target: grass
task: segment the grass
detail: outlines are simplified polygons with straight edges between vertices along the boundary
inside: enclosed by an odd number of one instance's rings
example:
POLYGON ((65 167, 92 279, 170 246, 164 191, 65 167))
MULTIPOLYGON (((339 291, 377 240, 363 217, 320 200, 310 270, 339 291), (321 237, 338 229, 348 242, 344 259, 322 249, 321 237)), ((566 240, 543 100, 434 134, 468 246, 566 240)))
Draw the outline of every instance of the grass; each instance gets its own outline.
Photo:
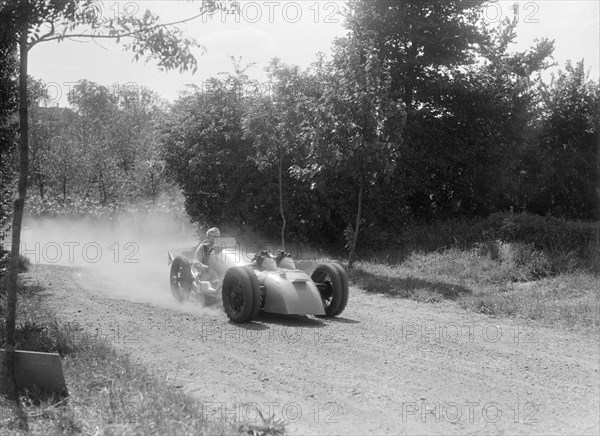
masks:
POLYGON ((469 250, 453 248, 431 253, 414 253, 398 264, 384 263, 384 259, 393 256, 377 257, 357 262, 349 274, 355 285, 367 291, 432 303, 448 300, 456 301, 460 307, 489 315, 515 317, 580 331, 600 333, 599 277, 595 273, 578 269, 571 258, 567 255, 558 258, 552 258, 523 244, 510 244, 502 243, 493 248, 478 246, 469 250))
MULTIPOLYGON (((0 243, 0 277, 4 278, 9 266, 10 251, 4 249, 0 243)), ((30 265, 30 261, 27 257, 20 255, 18 264, 19 268, 19 272, 23 272, 27 270, 30 265)))
POLYGON ((203 414, 203 402, 185 394, 172 382, 157 379, 143 366, 132 361, 128 355, 116 350, 106 341, 71 324, 62 323, 43 304, 42 294, 44 290, 40 285, 20 285, 18 309, 17 348, 33 351, 59 352, 63 357, 63 369, 69 392, 69 398, 50 397, 39 392, 21 392, 18 405, 0 397, 0 424, 3 434, 102 434, 106 435, 129 434, 191 434, 195 435, 236 434, 247 434, 259 436, 280 435, 285 433, 284 423, 265 417, 260 425, 237 424, 232 418, 208 420, 203 414))
POLYGON ((527 283, 508 283, 484 290, 461 300, 460 305, 464 308, 487 314, 512 316, 540 322, 544 324, 557 325, 570 329, 587 331, 596 333, 600 332, 599 280, 597 276, 583 272, 567 273, 527 283))

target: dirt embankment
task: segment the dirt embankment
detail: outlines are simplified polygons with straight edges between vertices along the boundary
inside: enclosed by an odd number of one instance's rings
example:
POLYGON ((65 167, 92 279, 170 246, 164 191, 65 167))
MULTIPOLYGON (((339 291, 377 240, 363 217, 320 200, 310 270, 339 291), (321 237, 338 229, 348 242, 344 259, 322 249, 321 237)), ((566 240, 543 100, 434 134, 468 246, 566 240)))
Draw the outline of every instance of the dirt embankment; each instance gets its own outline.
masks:
POLYGON ((463 311, 448 303, 430 305, 372 295, 352 287, 347 310, 337 319, 294 316, 263 315, 251 325, 231 325, 221 308, 203 308, 197 305, 177 306, 170 296, 165 252, 158 249, 154 262, 124 263, 111 261, 110 268, 35 265, 27 275, 47 288, 47 301, 64 321, 76 323, 109 338, 161 377, 200 399, 206 419, 236 418, 240 424, 258 422, 258 411, 285 420, 290 434, 599 434, 599 378, 600 352, 597 338, 577 336, 523 322, 491 318, 463 311))

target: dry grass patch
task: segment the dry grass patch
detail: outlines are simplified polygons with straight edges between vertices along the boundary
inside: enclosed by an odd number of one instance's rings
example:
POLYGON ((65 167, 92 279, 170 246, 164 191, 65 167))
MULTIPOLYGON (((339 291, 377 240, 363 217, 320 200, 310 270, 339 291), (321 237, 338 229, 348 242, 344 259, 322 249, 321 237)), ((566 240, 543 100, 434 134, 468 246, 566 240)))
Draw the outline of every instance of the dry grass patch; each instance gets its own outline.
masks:
POLYGON ((583 272, 570 273, 526 283, 507 283, 490 287, 483 287, 473 294, 460 300, 460 305, 465 308, 487 314, 512 316, 535 321, 548 325, 558 325, 571 330, 583 331, 594 333, 600 332, 600 280, 598 276, 583 272))
POLYGON ((412 253, 404 262, 394 265, 382 263, 381 257, 368 261, 357 262, 355 268, 348 273, 355 285, 369 292, 381 293, 431 303, 447 300, 455 300, 463 308, 491 315, 506 316, 526 319, 579 331, 600 332, 600 278, 593 273, 580 271, 569 265, 570 259, 566 255, 561 274, 555 271, 556 261, 527 245, 502 243, 496 245, 496 249, 478 247, 468 250, 454 248, 432 253, 412 253))

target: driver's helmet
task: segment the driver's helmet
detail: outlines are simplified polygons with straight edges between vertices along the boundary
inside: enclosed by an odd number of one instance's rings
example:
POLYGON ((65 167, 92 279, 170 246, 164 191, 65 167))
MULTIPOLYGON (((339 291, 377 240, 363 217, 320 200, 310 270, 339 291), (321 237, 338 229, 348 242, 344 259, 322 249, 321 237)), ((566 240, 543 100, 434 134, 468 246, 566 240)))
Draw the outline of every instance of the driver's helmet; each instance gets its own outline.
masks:
POLYGON ((206 233, 207 238, 216 238, 220 237, 220 232, 218 228, 217 227, 213 227, 213 228, 208 229, 206 233))

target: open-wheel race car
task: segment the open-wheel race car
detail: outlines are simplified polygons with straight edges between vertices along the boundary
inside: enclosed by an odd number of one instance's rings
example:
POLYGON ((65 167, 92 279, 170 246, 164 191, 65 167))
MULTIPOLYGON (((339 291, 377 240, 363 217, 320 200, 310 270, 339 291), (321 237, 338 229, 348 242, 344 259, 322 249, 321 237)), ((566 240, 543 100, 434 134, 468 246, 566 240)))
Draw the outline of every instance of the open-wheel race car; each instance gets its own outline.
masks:
POLYGON ((237 323, 249 322, 255 318, 260 311, 280 314, 321 315, 332 317, 339 315, 346 307, 349 289, 347 273, 342 266, 332 262, 318 264, 310 276, 305 272, 296 268, 293 260, 286 252, 278 251, 275 255, 263 250, 255 254, 242 253, 234 238, 218 238, 207 254, 204 268, 200 268, 195 258, 195 249, 174 257, 169 251, 170 277, 171 290, 175 299, 181 302, 193 299, 197 299, 206 304, 222 302, 225 311, 230 320, 237 323))

